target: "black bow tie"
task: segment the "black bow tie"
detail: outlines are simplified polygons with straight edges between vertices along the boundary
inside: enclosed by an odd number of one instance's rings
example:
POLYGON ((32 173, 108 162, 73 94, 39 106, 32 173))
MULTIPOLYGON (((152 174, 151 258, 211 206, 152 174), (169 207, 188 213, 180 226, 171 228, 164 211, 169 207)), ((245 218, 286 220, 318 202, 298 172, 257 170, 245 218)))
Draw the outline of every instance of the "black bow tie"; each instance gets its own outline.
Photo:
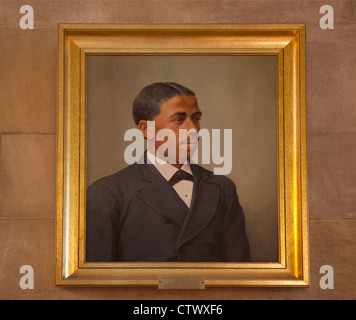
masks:
POLYGON ((188 180, 193 181, 193 176, 190 174, 182 170, 178 170, 171 178, 168 182, 172 186, 181 181, 182 180, 188 180))

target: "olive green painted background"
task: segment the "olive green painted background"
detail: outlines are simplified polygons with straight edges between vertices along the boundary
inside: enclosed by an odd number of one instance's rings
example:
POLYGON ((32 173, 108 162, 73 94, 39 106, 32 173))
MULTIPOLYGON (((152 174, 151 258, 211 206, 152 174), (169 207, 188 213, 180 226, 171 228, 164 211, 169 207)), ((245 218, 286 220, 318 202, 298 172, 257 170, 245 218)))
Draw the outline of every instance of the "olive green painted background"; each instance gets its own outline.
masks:
MULTIPOLYGON (((212 140, 212 129, 219 129, 222 138, 224 129, 232 129, 232 171, 228 176, 235 182, 240 200, 245 212, 247 233, 250 241, 252 262, 278 262, 278 228, 277 185, 277 155, 276 56, 90 56, 87 63, 88 77, 87 90, 88 94, 87 129, 88 152, 87 159, 87 181, 88 185, 97 179, 117 171, 127 166, 124 159, 124 150, 131 142, 124 142, 124 133, 131 128, 137 128, 132 118, 132 102, 142 88, 151 83, 173 81, 188 87, 196 93, 199 107, 203 113, 201 127, 209 130, 212 140)), ((222 165, 214 164, 211 158, 211 163, 203 166, 211 170, 222 165)), ((224 154, 223 140, 218 153, 224 154)))

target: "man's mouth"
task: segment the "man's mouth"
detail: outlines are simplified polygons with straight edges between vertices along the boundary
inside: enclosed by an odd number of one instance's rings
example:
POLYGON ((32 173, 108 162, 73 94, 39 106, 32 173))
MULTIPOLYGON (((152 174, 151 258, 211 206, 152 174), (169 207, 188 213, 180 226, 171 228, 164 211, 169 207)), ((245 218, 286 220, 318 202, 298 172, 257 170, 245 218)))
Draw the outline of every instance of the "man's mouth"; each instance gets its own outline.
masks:
POLYGON ((185 143, 181 143, 180 146, 181 147, 186 147, 195 148, 199 145, 198 144, 197 142, 183 142, 185 143))
POLYGON ((179 145, 181 146, 182 145, 188 146, 195 147, 198 145, 198 139, 193 137, 194 138, 190 137, 186 140, 181 141, 179 145))

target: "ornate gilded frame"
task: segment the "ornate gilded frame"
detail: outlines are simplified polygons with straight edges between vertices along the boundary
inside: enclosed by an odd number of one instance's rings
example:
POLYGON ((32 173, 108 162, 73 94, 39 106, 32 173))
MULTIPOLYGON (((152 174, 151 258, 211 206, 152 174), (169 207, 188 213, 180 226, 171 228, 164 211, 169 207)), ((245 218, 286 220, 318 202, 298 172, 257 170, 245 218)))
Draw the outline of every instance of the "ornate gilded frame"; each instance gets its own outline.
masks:
POLYGON ((127 25, 59 24, 58 72, 57 179, 56 258, 56 286, 134 286, 169 287, 169 282, 174 287, 183 287, 197 279, 206 287, 257 286, 285 286, 306 287, 309 283, 307 183, 305 76, 305 25, 127 25), (277 59, 278 143, 278 203, 279 263, 97 263, 85 263, 85 197, 86 163, 86 63, 88 55, 171 55, 195 55, 275 55, 277 59))

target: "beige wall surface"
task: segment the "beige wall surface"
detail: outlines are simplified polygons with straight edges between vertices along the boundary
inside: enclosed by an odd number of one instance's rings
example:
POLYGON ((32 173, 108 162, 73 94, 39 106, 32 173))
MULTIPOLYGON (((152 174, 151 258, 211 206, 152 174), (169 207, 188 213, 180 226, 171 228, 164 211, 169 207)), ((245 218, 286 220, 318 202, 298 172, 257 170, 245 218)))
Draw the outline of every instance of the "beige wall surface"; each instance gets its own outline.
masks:
POLYGON ((214 1, 175 0, 171 1, 78 1, 0 1, 0 207, 0 299, 356 299, 356 112, 356 72, 356 3, 350 0, 328 1, 214 1), (255 23, 305 23, 307 30, 306 59, 308 136, 308 182, 310 253, 310 288, 211 288, 199 291, 128 288, 59 288, 54 285, 55 249, 55 222, 57 59, 57 23, 228 23, 232 24, 255 23), (20 16, 19 9, 24 4, 30 4, 34 10, 34 30, 22 30, 19 25, 20 16), (22 290, 19 285, 21 276, 19 272, 21 265, 31 265, 34 270, 34 290, 22 290), (334 10, 334 29, 321 29, 319 25, 321 5, 330 4, 334 10), (319 285, 321 276, 320 269, 325 264, 334 268, 334 290, 322 290, 319 285))

